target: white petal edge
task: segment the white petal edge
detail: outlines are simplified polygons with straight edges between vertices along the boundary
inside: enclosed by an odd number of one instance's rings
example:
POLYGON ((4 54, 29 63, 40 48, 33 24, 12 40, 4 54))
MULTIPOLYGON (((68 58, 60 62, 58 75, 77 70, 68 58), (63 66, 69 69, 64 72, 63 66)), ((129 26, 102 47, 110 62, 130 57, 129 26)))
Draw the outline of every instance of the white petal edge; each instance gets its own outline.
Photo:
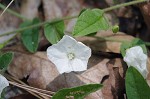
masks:
POLYGON ((124 58, 124 60, 130 68, 130 66, 133 66, 141 73, 144 78, 147 78, 148 73, 147 64, 147 58, 148 58, 146 54, 144 54, 143 50, 140 46, 137 46, 127 49, 126 54, 124 58))
POLYGON ((0 74, 0 96, 1 98, 1 94, 4 88, 7 88, 5 87, 9 86, 9 82, 8 81, 5 77, 0 74))
POLYGON ((72 67, 68 65, 69 63, 70 62, 66 59, 58 59, 60 60, 55 60, 54 63, 56 65, 57 69, 60 74, 67 73, 71 72, 72 71, 72 67))
POLYGON ((83 60, 85 61, 78 59, 74 59, 72 62, 72 68, 73 70, 71 71, 83 71, 87 70, 87 65, 88 61, 87 63, 88 60, 83 60))
POLYGON ((75 51, 76 56, 77 54, 77 58, 82 59, 89 59, 91 56, 91 49, 87 46, 81 42, 78 42, 78 45, 77 43, 75 47, 74 45, 75 49, 78 49, 76 50, 75 51))

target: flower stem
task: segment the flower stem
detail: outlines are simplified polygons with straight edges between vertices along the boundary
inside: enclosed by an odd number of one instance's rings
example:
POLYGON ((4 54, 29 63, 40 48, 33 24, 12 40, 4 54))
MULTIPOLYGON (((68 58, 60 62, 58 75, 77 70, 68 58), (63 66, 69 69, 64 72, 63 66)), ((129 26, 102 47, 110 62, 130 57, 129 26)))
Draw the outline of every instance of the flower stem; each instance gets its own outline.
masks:
POLYGON ((129 42, 126 40, 121 39, 117 39, 115 38, 116 39, 109 37, 103 37, 95 36, 91 36, 101 41, 107 41, 120 42, 129 42))
MULTIPOLYGON (((106 41, 119 42, 123 42, 121 43, 126 42, 132 42, 130 40, 118 39, 114 38, 116 39, 109 37, 102 37, 96 36, 92 36, 92 37, 97 39, 101 41, 106 41)), ((146 46, 150 46, 150 42, 144 42, 146 46)))
POLYGON ((150 42, 145 42, 146 47, 147 46, 150 46, 150 42))
POLYGON ((121 7, 123 7, 136 4, 148 1, 149 0, 136 0, 129 2, 120 4, 110 7, 103 9, 104 12, 107 12, 112 10, 117 9, 121 7))
POLYGON ((33 25, 26 27, 22 28, 9 32, 1 34, 0 37, 12 34, 17 33, 19 33, 25 30, 30 29, 37 27, 43 26, 43 25, 48 23, 51 24, 64 20, 68 20, 76 17, 78 16, 68 16, 70 17, 65 17, 60 19, 56 19, 52 21, 48 21, 42 22, 38 24, 33 25))
MULTIPOLYGON (((55 19, 52 21, 48 21, 42 22, 38 24, 33 25, 26 27, 22 28, 9 32, 4 33, 0 35, 0 37, 7 35, 21 32, 25 30, 37 27, 43 26, 45 24, 49 23, 50 24, 58 22, 63 20, 67 20, 71 19, 76 18, 79 16, 77 15, 75 16, 70 16, 59 19, 55 19)), ((133 1, 121 4, 116 5, 105 9, 102 9, 106 12, 116 9, 118 9, 118 8, 131 5, 143 2, 147 1, 149 0, 139 0, 137 1, 133 1)), ((15 12, 9 9, 5 10, 12 14, 22 19, 28 20, 26 18, 15 12)), ((0 8, 6 8, 1 4, 0 4, 0 8)))
MULTIPOLYGON (((6 11, 15 16, 23 20, 28 20, 28 19, 16 12, 8 8, 7 7, 6 11)), ((4 10, 6 7, 5 5, 4 7, 4 5, 0 3, 0 8, 4 10)))

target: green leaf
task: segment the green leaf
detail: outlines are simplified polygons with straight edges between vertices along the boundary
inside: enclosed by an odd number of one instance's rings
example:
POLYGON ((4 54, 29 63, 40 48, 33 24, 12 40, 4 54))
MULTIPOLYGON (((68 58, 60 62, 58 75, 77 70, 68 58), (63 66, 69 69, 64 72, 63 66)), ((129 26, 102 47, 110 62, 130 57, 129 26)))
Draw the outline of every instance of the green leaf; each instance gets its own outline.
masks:
POLYGON ((144 53, 147 54, 147 50, 144 42, 138 38, 133 39, 131 42, 123 42, 120 49, 122 56, 124 57, 126 53, 126 50, 132 47, 137 46, 141 46, 142 48, 144 53))
POLYGON ((128 99, 150 99, 150 89, 146 81, 143 77, 135 68, 131 66, 132 67, 129 67, 127 71, 125 80, 126 90, 127 95, 128 99))
POLYGON ((44 32, 45 36, 50 43, 54 44, 58 42, 64 35, 64 30, 65 28, 64 21, 61 21, 56 23, 50 24, 46 24, 44 27, 44 32))
MULTIPOLYGON (((39 27, 35 27, 37 28, 29 29, 26 30, 21 33, 21 38, 24 45, 27 49, 29 51, 32 53, 36 52, 38 47, 39 39, 39 27)), ((23 22, 20 26, 21 28, 36 24, 37 24, 41 21, 37 18, 36 18, 34 19, 32 20, 34 21, 27 21, 23 22)))
POLYGON ((94 36, 98 33, 97 32, 93 32, 95 33, 92 33, 85 36, 90 36, 88 37, 93 36, 94 36))
POLYGON ((81 10, 79 14, 79 17, 84 11, 88 10, 84 8, 84 9, 81 10))
POLYGON ((0 99, 5 99, 6 89, 7 88, 4 88, 0 96, 0 99))
POLYGON ((87 84, 89 85, 77 86, 79 87, 70 88, 62 89, 55 94, 52 98, 53 99, 82 99, 87 95, 100 89, 101 87, 102 89, 102 85, 100 84, 87 84))
POLYGON ((103 10, 97 9, 92 9, 94 10, 87 9, 86 11, 82 12, 80 16, 78 18, 77 23, 76 23, 74 28, 73 31, 73 35, 76 36, 84 36, 89 34, 92 33, 96 32, 100 30, 105 30, 109 29, 109 25, 107 20, 106 19, 103 14, 104 14, 103 10))
POLYGON ((0 49, 2 49, 4 47, 4 43, 1 43, 0 45, 0 49))
POLYGON ((8 66, 12 60, 14 54, 12 52, 8 52, 3 54, 0 56, 0 69, 6 70, 8 66))

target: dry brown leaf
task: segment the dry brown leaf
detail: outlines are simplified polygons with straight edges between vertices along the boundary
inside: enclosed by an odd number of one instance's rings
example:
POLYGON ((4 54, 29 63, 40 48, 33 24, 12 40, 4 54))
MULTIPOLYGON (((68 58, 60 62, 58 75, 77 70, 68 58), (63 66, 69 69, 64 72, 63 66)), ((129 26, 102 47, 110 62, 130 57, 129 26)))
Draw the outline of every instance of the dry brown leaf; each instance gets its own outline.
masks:
POLYGON ((49 20, 60 17, 64 16, 68 16, 73 15, 71 14, 78 11, 78 13, 79 13, 83 6, 82 7, 80 2, 83 0, 42 0, 44 9, 45 19, 45 20, 49 20))
POLYGON ((41 2, 41 0, 23 0, 22 3, 21 7, 21 11, 20 11, 22 15, 26 17, 28 19, 32 19, 36 17, 38 17, 38 7, 40 6, 41 2))
MULTIPOLYGON (((90 48, 94 49, 93 50, 105 52, 109 52, 120 53, 120 45, 123 43, 114 41, 97 40, 96 38, 90 37, 80 37, 82 38, 78 38, 76 39, 83 42, 87 45, 91 47, 90 48)), ((101 31, 103 32, 98 32, 96 36, 101 37, 108 37, 115 40, 126 40, 130 41, 134 38, 133 37, 125 34, 121 32, 120 32, 116 34, 114 34, 110 31, 101 31)))
MULTIPOLYGON (((15 77, 19 79, 22 79, 28 76, 29 76, 28 79, 29 84, 32 86, 40 88, 45 89, 47 84, 53 80, 53 79, 59 75, 57 70, 53 63, 50 62, 47 58, 47 56, 45 52, 38 52, 34 54, 26 53, 25 50, 24 52, 20 46, 16 46, 12 48, 11 47, 11 52, 12 51, 15 53, 14 56, 13 62, 11 64, 8 68, 8 72, 15 77)), ((9 50, 10 50, 10 49, 6 49, 9 50)))
POLYGON ((62 12, 58 5, 57 5, 55 0, 42 0, 44 9, 45 19, 46 20, 51 20, 55 18, 59 18, 62 17, 62 12))
POLYGON ((109 75, 108 78, 103 81, 104 87, 103 86, 102 91, 104 98, 105 99, 123 99, 123 95, 125 90, 124 80, 126 69, 127 71, 127 65, 121 60, 123 59, 119 59, 115 58, 117 59, 113 59, 108 62, 107 65, 109 71, 109 75))
MULTIPOLYGON (((3 14, 0 18, 0 34, 1 34, 15 30, 19 25, 20 21, 20 19, 6 12, 6 13, 3 14)), ((3 43, 8 40, 14 36, 14 34, 10 35, 8 35, 1 37, 0 38, 0 43, 3 43)), ((2 12, 1 10, 0 13, 2 12)))

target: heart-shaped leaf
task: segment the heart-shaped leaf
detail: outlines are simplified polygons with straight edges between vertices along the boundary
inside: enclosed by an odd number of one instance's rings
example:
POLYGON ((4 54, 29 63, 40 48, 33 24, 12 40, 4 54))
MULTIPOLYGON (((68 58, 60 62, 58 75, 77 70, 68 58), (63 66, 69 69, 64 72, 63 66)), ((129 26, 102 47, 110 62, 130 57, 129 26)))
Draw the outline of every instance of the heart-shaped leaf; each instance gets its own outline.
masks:
POLYGON ((14 54, 12 52, 9 52, 5 53, 0 56, 0 69, 6 70, 8 65, 9 65, 12 60, 14 54))
POLYGON ((103 10, 97 9, 92 9, 94 10, 87 9, 86 11, 82 12, 80 16, 78 18, 77 23, 76 23, 74 28, 73 31, 73 35, 76 36, 81 36, 88 35, 88 34, 96 32, 100 30, 105 30, 109 29, 109 25, 108 22, 104 16, 104 14, 103 10))
POLYGON ((143 77, 135 68, 131 66, 131 67, 128 68, 126 75, 125 81, 126 87, 126 91, 128 99, 150 99, 150 89, 146 81, 143 77))
MULTIPOLYGON (((39 27, 35 27, 37 28, 28 29, 22 32, 21 34, 21 38, 23 43, 28 50, 33 53, 37 51, 39 40, 39 27)), ((23 22, 20 26, 21 28, 36 24, 37 24, 41 21, 37 18, 36 18, 34 19, 32 20, 34 21, 27 21, 23 22)))
POLYGON ((45 36, 50 43, 53 44, 57 43, 64 35, 64 30, 65 28, 64 21, 59 21, 59 22, 51 24, 46 24, 44 27, 44 32, 45 36))
POLYGON ((84 99, 85 96, 100 89, 101 87, 102 89, 102 85, 100 84, 87 84, 89 85, 77 86, 79 87, 70 88, 62 89, 55 94, 52 98, 53 99, 84 99))

